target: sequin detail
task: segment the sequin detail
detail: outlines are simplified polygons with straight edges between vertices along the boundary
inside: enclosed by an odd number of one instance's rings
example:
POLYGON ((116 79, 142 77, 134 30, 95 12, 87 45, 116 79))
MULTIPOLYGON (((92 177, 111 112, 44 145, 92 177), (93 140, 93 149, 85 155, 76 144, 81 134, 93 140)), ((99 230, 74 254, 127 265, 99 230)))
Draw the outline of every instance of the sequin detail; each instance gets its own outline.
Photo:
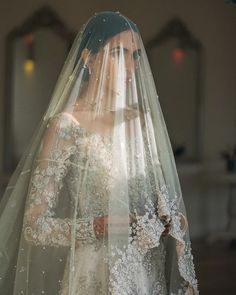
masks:
MULTIPOLYGON (((46 146, 39 147, 39 155, 35 165, 29 189, 27 208, 24 223, 24 236, 27 241, 37 246, 69 247, 74 243, 76 247, 74 254, 78 262, 75 266, 73 285, 75 292, 83 289, 83 294, 98 295, 110 294, 115 295, 151 295, 162 295, 198 294, 190 242, 186 242, 184 238, 186 231, 182 225, 183 217, 178 206, 178 197, 170 198, 168 188, 165 184, 156 190, 154 175, 150 164, 148 175, 138 174, 127 180, 130 197, 129 209, 135 214, 137 221, 130 224, 128 245, 123 248, 114 246, 110 250, 107 244, 95 237, 93 226, 93 217, 108 215, 108 196, 114 181, 110 173, 113 166, 111 151, 111 138, 89 133, 62 113, 52 118, 48 125, 48 130, 54 125, 53 141, 47 153, 40 153, 46 146), (166 252, 162 234, 167 223, 171 224, 168 239, 174 238, 177 256, 177 263, 179 271, 179 283, 176 290, 168 291, 168 283, 165 273, 166 252), (59 217, 56 213, 58 204, 66 187, 69 197, 68 201, 73 209, 69 216, 59 217), (113 257, 110 264, 108 254, 112 249, 113 257), (89 171, 89 176, 84 184, 83 178, 89 171), (82 270, 80 268, 80 263, 87 266, 82 270), (101 269, 106 275, 101 277, 101 269)), ((68 278, 71 270, 68 263, 65 269, 60 295, 68 294, 69 286, 68 278)), ((132 175, 138 166, 132 166, 128 159, 127 175, 132 175)), ((137 160, 135 165, 142 165, 140 161, 142 150, 135 154, 137 160)), ((150 154, 144 151, 147 163, 151 163, 150 154)), ((130 147, 129 153, 132 154, 133 143, 130 147)), ((120 194, 124 193, 120 188, 120 194)))

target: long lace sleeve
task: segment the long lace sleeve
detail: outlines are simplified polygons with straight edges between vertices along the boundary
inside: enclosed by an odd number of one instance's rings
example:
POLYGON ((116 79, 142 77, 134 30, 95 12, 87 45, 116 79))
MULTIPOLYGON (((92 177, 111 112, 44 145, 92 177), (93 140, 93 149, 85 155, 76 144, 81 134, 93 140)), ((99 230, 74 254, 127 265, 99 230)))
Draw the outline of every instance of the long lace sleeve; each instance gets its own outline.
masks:
POLYGON ((32 173, 28 196, 28 201, 24 224, 24 236, 27 241, 32 242, 37 245, 62 246, 71 246, 72 239, 79 240, 93 240, 95 237, 93 226, 93 220, 76 219, 75 221, 70 218, 59 218, 55 216, 55 210, 58 200, 58 196, 63 186, 63 180, 67 175, 70 164, 70 158, 76 147, 73 141, 73 137, 68 130, 71 126, 62 121, 60 117, 54 117, 49 123, 39 150, 34 169, 32 173))

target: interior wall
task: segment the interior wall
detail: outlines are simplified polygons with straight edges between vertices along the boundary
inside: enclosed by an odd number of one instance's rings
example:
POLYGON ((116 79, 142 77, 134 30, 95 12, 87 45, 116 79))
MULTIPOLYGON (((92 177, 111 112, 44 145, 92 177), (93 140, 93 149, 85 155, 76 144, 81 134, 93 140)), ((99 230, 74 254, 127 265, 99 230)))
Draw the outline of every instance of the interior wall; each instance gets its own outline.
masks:
MULTIPOLYGON (((47 1, 35 0, 22 0, 18 2, 9 0, 0 2, 0 73, 1 77, 0 82, 0 117, 1 121, 0 130, 0 172, 2 167, 3 133, 3 120, 4 110, 4 95, 5 51, 4 44, 7 33, 20 24, 42 5, 48 4, 54 9, 69 27, 78 31, 88 18, 96 12, 107 10, 119 11, 127 16, 135 22, 139 28, 145 43, 161 30, 164 25, 174 16, 178 16, 185 22, 192 34, 202 42, 205 50, 204 108, 203 129, 204 134, 203 143, 203 165, 206 169, 224 165, 219 156, 220 151, 235 143, 236 117, 236 37, 236 5, 228 4, 223 0, 202 0, 194 1, 178 0, 174 1, 154 0, 145 1, 135 0, 101 0, 97 1, 93 0, 69 0, 65 1, 51 0, 47 1)), ((197 220, 199 213, 206 204, 206 191, 203 199, 201 187, 197 185, 195 191, 188 185, 192 182, 188 179, 184 190, 190 192, 190 196, 186 203, 196 204, 200 209, 191 215, 197 220), (197 197, 201 200, 196 203, 197 197)), ((212 217, 215 221, 223 205, 214 211, 212 217)), ((197 235, 205 225, 201 225, 195 231, 197 235)), ((194 180, 198 182, 198 177, 193 176, 194 180)), ((225 203, 225 194, 221 200, 225 203)), ((215 227, 219 225, 213 222, 215 227)), ((182 183, 186 182, 184 177, 182 183)))

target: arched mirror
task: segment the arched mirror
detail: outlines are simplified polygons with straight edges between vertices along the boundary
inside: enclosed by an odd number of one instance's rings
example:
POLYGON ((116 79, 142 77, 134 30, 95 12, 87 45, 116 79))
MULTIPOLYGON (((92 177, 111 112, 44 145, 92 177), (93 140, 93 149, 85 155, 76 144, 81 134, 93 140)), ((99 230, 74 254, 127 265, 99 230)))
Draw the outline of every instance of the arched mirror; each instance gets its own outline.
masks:
POLYGON ((203 106, 203 49, 201 43, 195 38, 191 34, 184 23, 178 18, 174 18, 160 31, 154 39, 148 42, 147 49, 151 66, 154 76, 162 109, 171 141, 176 160, 180 162, 196 162, 200 161, 202 154, 202 128, 203 106))
POLYGON ((75 34, 72 30, 69 30, 52 9, 48 7, 44 7, 37 11, 19 27, 13 30, 8 34, 6 42, 6 83, 5 92, 4 145, 4 172, 9 174, 14 170, 21 156, 29 143, 31 137, 49 103, 54 86, 74 38, 75 34))

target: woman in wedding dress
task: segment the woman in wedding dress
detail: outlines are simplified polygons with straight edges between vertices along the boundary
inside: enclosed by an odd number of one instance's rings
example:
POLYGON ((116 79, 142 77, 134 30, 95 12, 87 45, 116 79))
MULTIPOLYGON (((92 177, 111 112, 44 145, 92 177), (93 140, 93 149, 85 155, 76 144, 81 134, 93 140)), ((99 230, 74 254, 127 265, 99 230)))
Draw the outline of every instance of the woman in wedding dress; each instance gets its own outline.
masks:
POLYGON ((43 294, 54 295, 135 295, 198 294, 188 229, 187 219, 172 152, 142 40, 136 25, 126 17, 117 12, 102 12, 93 16, 82 29, 76 38, 55 88, 50 104, 27 150, 21 160, 6 190, 0 209, 0 294, 33 295, 43 294))

